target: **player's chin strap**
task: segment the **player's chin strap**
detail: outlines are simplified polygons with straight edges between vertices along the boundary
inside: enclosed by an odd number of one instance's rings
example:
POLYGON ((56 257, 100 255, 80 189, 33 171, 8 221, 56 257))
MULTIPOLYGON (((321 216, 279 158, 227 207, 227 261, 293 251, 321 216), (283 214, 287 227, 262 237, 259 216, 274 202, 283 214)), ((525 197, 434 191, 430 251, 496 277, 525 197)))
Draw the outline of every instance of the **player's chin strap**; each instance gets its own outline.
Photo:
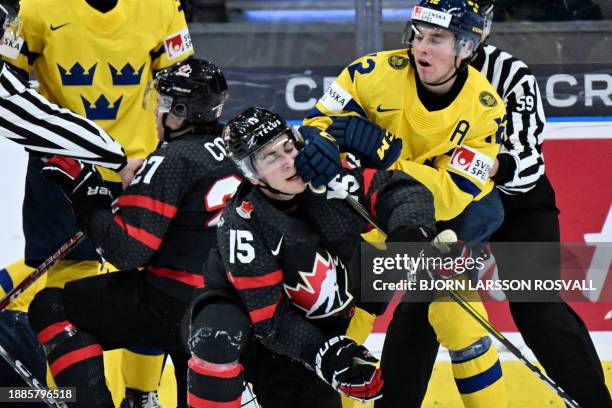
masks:
POLYGON ((162 114, 162 119, 161 121, 163 129, 163 141, 170 141, 173 137, 180 136, 184 134, 188 133, 194 129, 193 125, 186 122, 185 121, 185 125, 178 129, 172 129, 166 125, 166 121, 168 114, 167 112, 162 114))
POLYGON ((258 180, 261 184, 258 185, 258 187, 266 190, 274 194, 279 194, 288 196, 292 196, 296 194, 293 194, 287 193, 279 190, 272 187, 262 179, 258 179, 258 180))

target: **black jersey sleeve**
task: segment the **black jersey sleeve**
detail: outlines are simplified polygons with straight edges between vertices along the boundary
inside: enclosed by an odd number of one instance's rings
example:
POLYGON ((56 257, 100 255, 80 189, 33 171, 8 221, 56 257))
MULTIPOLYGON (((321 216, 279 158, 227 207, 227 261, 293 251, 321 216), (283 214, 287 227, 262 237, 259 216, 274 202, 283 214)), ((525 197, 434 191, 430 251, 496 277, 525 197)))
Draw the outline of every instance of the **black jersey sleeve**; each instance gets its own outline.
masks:
POLYGON ((364 168, 351 170, 358 180, 360 187, 359 192, 361 202, 388 233, 400 226, 422 226, 433 230, 435 225, 434 204, 432 193, 421 183, 406 173, 399 171, 389 171, 364 168))
POLYGON ((274 351, 304 362, 310 364, 318 346, 323 343, 324 337, 320 330, 299 313, 296 307, 284 296, 283 287, 284 272, 262 238, 248 221, 234 216, 235 208, 231 206, 224 211, 224 221, 218 229, 217 235, 219 248, 228 279, 248 311, 254 330, 254 335, 265 346, 274 351))
POLYGON ((199 171, 190 165, 190 160, 181 153, 179 148, 158 149, 147 158, 124 193, 117 199, 113 210, 100 210, 88 215, 86 220, 79 220, 85 226, 87 233, 97 247, 101 249, 104 258, 120 269, 132 269, 144 265, 158 249, 170 224, 177 212, 179 202, 191 184, 194 173, 199 171))

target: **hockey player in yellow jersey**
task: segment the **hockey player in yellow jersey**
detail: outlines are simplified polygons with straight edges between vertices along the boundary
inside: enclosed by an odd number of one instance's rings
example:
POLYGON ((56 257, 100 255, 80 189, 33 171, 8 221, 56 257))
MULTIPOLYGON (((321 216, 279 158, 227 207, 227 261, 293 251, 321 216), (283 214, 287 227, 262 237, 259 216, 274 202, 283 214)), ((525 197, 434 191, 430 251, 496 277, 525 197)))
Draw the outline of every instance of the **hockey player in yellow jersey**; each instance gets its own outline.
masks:
MULTIPOLYGON (((154 73, 192 55, 193 49, 180 0, 22 0, 19 14, 22 24, 19 53, 5 59, 27 76, 33 71, 39 84, 38 91, 52 102, 94 121, 122 145, 129 158, 143 158, 153 151, 158 143, 154 116, 151 110, 142 109, 142 103, 146 88, 154 73)), ((30 154, 24 203, 25 262, 31 266, 36 266, 76 232, 76 223, 70 206, 57 187, 44 180, 40 174, 42 164, 40 157, 30 154), (50 213, 54 213, 54 217, 46 217, 50 213)), ((96 274, 100 268, 92 243, 85 241, 49 272, 47 286, 61 287, 70 280, 96 274)), ((126 387, 144 391, 154 391, 158 385, 163 357, 149 358, 127 352, 129 358, 140 361, 140 368, 133 372, 134 364, 124 364, 126 387)), ((120 182, 119 176, 112 171, 100 169, 106 180, 120 182)), ((135 400, 142 396, 136 391, 128 390, 135 400)))
MULTIPOLYGON (((433 194, 439 227, 455 229, 460 239, 473 243, 483 241, 499 226, 503 218, 500 200, 488 175, 504 137, 505 107, 494 89, 480 73, 467 65, 480 40, 484 24, 475 3, 470 0, 423 0, 414 10, 405 34, 409 48, 375 53, 358 59, 346 67, 326 91, 303 124, 321 129, 321 137, 309 140, 295 163, 302 178, 316 186, 325 184, 335 173, 340 164, 323 146, 334 140, 341 152, 355 153, 361 160, 363 165, 401 169, 427 186, 433 194)), ((416 318, 429 319, 439 340, 450 352, 456 384, 466 407, 503 407, 507 405, 506 391, 496 350, 484 329, 441 292, 432 303, 401 303, 394 315, 409 313, 416 318)), ((407 406, 393 390, 394 380, 403 373, 385 370, 385 361, 393 358, 393 348, 410 346, 406 344, 394 344, 394 325, 392 320, 385 342, 381 364, 384 382, 383 397, 375 403, 375 407, 407 406)), ((486 312, 476 293, 468 293, 468 297, 476 309, 486 317, 486 312)), ((374 235, 367 240, 379 240, 374 235)))

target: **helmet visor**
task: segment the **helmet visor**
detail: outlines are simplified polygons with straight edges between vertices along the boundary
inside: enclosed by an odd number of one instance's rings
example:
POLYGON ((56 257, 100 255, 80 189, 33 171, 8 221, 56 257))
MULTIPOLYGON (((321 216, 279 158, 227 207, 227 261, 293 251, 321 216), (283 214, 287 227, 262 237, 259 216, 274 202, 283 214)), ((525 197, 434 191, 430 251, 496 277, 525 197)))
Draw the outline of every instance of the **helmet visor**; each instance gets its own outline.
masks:
POLYGON ((289 161, 293 162, 299 151, 301 136, 295 129, 291 128, 289 130, 285 130, 251 153, 235 163, 245 176, 252 179, 263 179, 271 174, 279 172, 289 161))

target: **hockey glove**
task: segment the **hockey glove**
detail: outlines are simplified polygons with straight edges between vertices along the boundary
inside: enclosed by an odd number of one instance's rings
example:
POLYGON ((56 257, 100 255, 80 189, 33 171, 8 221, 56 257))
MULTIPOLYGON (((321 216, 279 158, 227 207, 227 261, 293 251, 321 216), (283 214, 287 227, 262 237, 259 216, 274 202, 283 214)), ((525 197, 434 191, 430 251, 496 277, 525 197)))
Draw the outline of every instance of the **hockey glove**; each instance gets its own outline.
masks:
POLYGON ((355 154, 361 159, 365 161, 364 167, 373 167, 379 169, 386 169, 399 158, 402 148, 402 140, 373 122, 360 116, 342 116, 333 118, 332 124, 326 130, 336 141, 342 152, 349 152, 355 154))
POLYGON ((316 356, 315 369, 318 376, 345 396, 362 401, 371 401, 382 397, 382 390, 383 382, 380 368, 376 367, 378 360, 363 346, 344 336, 338 336, 328 339, 319 349, 316 356))
POLYGON ((304 146, 295 159, 295 164, 297 172, 305 183, 309 183, 316 188, 326 185, 330 181, 335 178, 341 169, 341 165, 338 147, 331 137, 325 132, 321 131, 317 128, 309 126, 302 126, 298 129, 304 140, 304 146))
POLYGON ((91 212, 99 209, 110 209, 113 200, 111 191, 102 179, 100 175, 93 165, 85 164, 73 159, 57 155, 50 158, 46 163, 41 172, 46 179, 60 186, 68 200, 72 205, 77 216, 91 212))

